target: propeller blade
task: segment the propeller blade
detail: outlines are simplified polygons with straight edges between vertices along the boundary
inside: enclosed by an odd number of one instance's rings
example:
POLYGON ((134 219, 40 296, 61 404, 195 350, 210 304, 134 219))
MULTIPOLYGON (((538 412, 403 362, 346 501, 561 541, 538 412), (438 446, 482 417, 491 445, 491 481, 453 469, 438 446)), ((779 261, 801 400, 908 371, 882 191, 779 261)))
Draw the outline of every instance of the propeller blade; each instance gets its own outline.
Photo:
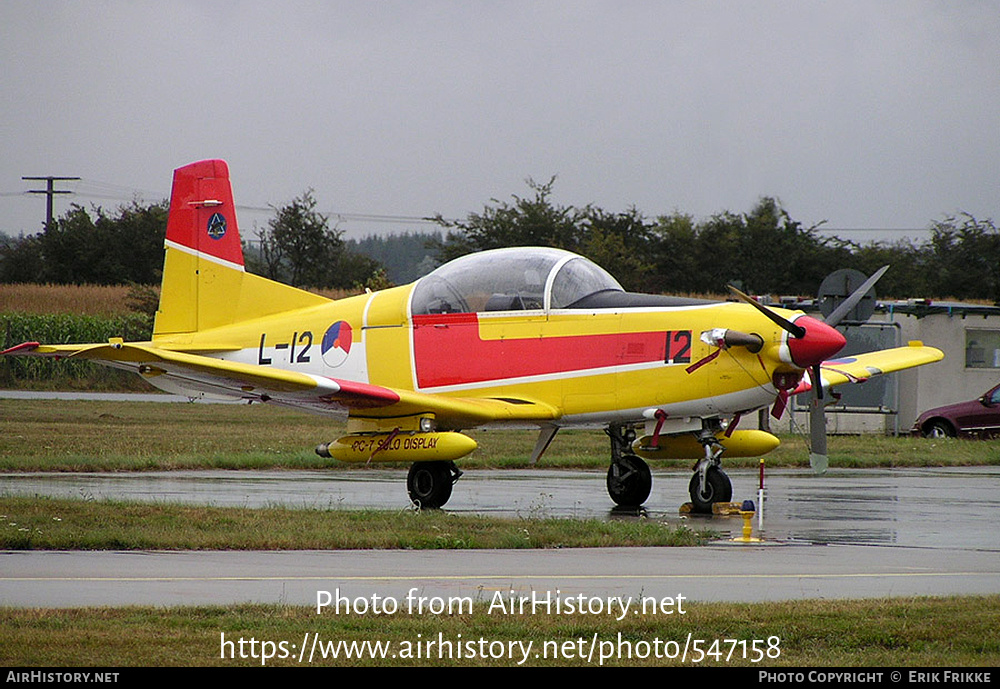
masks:
POLYGON ((797 325, 779 315, 742 292, 731 285, 728 285, 728 289, 738 298, 754 307, 769 319, 784 330, 796 338, 800 338, 804 336, 806 332, 805 328, 797 325))
MULTIPOLYGON (((815 474, 824 474, 828 468, 828 462, 824 395, 821 374, 821 365, 818 361, 811 368, 813 394, 810 407, 810 432, 811 440, 810 465, 815 474)), ((833 327, 840 323, 847 314, 856 307, 888 269, 888 265, 881 268, 869 278, 830 314, 825 320, 826 325, 833 327)))
POLYGON ((885 265, 869 278, 830 314, 825 320, 826 324, 832 327, 837 325, 865 296, 868 292, 884 274, 888 269, 890 265, 885 265))
POLYGON ((810 459, 810 465, 815 474, 823 474, 827 471, 828 465, 826 428, 826 422, 824 404, 819 399, 813 399, 810 406, 810 434, 811 438, 810 459))

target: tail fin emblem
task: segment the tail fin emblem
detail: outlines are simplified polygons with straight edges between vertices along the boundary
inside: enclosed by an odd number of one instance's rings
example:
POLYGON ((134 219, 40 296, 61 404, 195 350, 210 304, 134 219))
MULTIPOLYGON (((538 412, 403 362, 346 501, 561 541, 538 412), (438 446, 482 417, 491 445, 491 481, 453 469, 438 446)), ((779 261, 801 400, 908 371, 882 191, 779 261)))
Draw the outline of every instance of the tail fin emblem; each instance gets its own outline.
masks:
POLYGON ((219 240, 225 235, 227 228, 227 223, 225 218, 222 214, 217 212, 212 215, 209 219, 207 227, 207 233, 212 239, 219 240))

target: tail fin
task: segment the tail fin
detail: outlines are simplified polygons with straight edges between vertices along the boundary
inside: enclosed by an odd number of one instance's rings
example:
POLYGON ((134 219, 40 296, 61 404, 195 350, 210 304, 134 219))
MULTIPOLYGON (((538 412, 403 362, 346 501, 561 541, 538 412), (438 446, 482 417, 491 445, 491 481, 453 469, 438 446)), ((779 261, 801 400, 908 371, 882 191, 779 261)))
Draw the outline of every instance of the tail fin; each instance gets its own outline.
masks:
POLYGON ((161 296, 154 327, 154 338, 201 331, 289 310, 322 304, 329 301, 323 297, 259 277, 245 272, 243 254, 227 164, 221 160, 205 160, 175 170, 167 227, 161 296))

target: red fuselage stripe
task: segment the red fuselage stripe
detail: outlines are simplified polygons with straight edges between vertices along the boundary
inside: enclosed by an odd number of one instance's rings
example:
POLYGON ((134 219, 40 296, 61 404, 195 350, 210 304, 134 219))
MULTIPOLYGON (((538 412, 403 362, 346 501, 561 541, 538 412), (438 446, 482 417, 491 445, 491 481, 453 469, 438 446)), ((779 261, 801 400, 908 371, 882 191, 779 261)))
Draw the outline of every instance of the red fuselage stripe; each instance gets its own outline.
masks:
POLYGON ((417 383, 420 389, 598 369, 660 361, 666 359, 666 332, 644 332, 570 336, 553 336, 512 339, 485 340, 481 338, 478 317, 474 314, 414 316, 413 338, 417 383))

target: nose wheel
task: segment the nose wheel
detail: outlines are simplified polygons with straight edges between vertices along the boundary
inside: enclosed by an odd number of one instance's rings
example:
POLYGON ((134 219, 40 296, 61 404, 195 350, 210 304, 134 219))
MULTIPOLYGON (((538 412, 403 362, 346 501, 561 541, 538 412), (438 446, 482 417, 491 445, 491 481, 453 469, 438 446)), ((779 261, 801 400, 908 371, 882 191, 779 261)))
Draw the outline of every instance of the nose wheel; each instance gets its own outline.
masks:
POLYGON ((719 430, 718 420, 703 420, 703 429, 698 435, 699 442, 703 445, 705 456, 696 466, 688 488, 694 513, 712 513, 712 504, 718 502, 729 502, 732 498, 732 485, 730 479, 721 469, 721 457, 725 449, 716 437, 719 430))
POLYGON ((712 513, 712 504, 716 502, 729 502, 732 498, 732 485, 728 476, 718 466, 709 466, 705 472, 704 479, 704 486, 702 486, 702 476, 700 471, 695 471, 689 485, 689 491, 694 512, 701 513, 712 513))

